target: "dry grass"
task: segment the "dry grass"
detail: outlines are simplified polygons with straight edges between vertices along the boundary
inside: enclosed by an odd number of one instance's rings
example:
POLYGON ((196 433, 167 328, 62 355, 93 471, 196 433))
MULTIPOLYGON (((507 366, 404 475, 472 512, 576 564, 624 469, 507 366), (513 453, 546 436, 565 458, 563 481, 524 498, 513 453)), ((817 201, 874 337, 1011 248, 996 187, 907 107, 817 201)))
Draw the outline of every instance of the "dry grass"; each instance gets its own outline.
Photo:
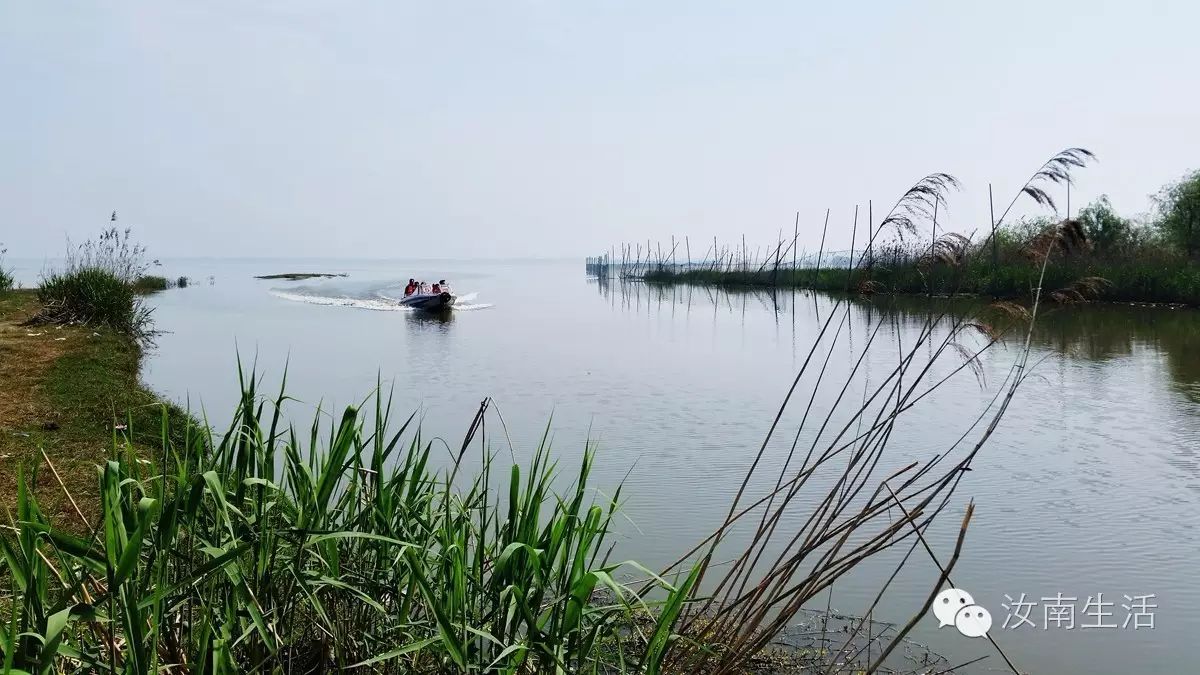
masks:
MULTIPOLYGON (((39 458, 41 446, 65 464, 75 464, 78 457, 88 454, 83 444, 60 438, 64 413, 53 405, 46 384, 55 363, 70 350, 78 348, 85 332, 82 328, 68 327, 57 329, 22 325, 36 313, 38 306, 33 292, 15 292, 0 300, 0 380, 5 384, 0 390, 0 482, 13 486, 19 466, 29 466, 39 458)), ((67 513, 63 507, 70 507, 60 498, 52 474, 38 475, 39 497, 45 498, 49 511, 67 513)), ((0 494, 0 506, 11 510, 16 495, 7 490, 0 494)), ((95 488, 78 479, 78 472, 70 472, 82 494, 95 492, 95 488)), ((91 478, 91 471, 82 475, 91 478)))
MULTIPOLYGON (((35 492, 47 512, 68 522, 79 522, 79 517, 44 459, 48 457, 85 514, 98 513, 98 486, 95 467, 111 453, 113 428, 132 408, 135 414, 155 414, 151 408, 141 407, 157 398, 138 384, 139 351, 132 341, 108 329, 79 326, 25 325, 40 310, 35 291, 14 291, 0 299, 0 415, 0 484, 14 486, 19 470, 36 471, 35 492)), ((16 496, 11 490, 0 491, 0 509, 11 510, 16 496)), ((135 439, 135 447, 145 447, 143 439, 135 439)))
POLYGON ((74 328, 63 331, 47 330, 22 326, 32 316, 36 307, 32 294, 16 292, 0 301, 0 380, 5 384, 0 390, 0 429, 7 430, 28 425, 39 421, 39 416, 45 413, 44 407, 37 404, 44 399, 39 394, 40 385, 51 365, 67 348, 67 342, 76 337, 80 330, 74 328), (57 338, 68 338, 61 341, 57 338))

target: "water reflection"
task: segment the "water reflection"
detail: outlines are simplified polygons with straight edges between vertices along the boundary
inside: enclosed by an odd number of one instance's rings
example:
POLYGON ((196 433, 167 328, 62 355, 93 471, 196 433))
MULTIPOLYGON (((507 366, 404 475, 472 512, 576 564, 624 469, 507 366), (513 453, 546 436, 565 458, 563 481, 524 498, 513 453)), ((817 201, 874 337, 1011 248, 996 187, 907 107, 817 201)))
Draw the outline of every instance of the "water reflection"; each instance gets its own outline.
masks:
MULTIPOLYGON (((1032 335, 1033 344, 1071 358, 1102 362, 1137 356, 1146 351, 1163 359, 1175 390, 1193 402, 1200 402, 1200 360, 1194 357, 1200 347, 1200 310, 1104 303, 1100 304, 1043 307, 1032 335)), ((915 297, 853 299, 856 304, 868 306, 882 313, 921 315, 930 311, 930 299, 915 297)), ((951 303, 953 310, 963 314, 980 311, 982 302, 964 299, 951 303)), ((1008 336, 1009 341, 1021 340, 1024 336, 1015 331, 1008 336)), ((937 301, 944 307, 947 301, 937 301)))
MULTIPOLYGON (((1144 352, 1163 359, 1174 389, 1191 402, 1200 404, 1200 314, 1200 310, 1136 305, 1105 303, 1067 306, 1043 306, 1033 332, 1033 345, 1071 358, 1099 362, 1136 356, 1144 352)), ((869 325, 873 319, 886 319, 898 325, 916 327, 939 313, 961 316, 989 315, 984 301, 967 298, 948 299, 913 296, 874 296, 842 295, 802 290, 738 289, 641 283, 633 281, 597 280, 596 289, 614 307, 647 314, 669 312, 742 314, 755 310, 769 310, 781 325, 810 317, 819 320, 839 296, 859 308, 862 321, 869 325)), ((1010 343, 1020 343, 1025 338, 1021 330, 1010 330, 1004 338, 1010 343)))
POLYGON ((406 312, 406 325, 411 332, 429 332, 448 333, 455 319, 454 311, 449 310, 435 312, 423 311, 414 311, 406 312))
MULTIPOLYGON (((1200 311, 1111 304, 1044 307, 1032 334, 1032 375, 1022 386, 963 488, 978 506, 979 520, 971 524, 970 549, 953 572, 1002 622, 1004 594, 1090 596, 1148 592, 1165 599, 1154 633, 1075 633, 1066 638, 1045 639, 1042 631, 996 635, 1019 665, 1035 672, 1177 672, 1195 660, 1186 648, 1188 628, 1200 622, 1200 589, 1190 571, 1200 539, 1200 363, 1200 311)), ((877 342, 862 366, 869 382, 894 368, 898 343, 909 344, 936 315, 978 316, 987 303, 972 299, 838 295, 655 285, 615 281, 594 286, 599 298, 615 312, 643 318, 627 324, 701 362, 726 366, 720 385, 729 389, 726 405, 752 420, 757 406, 770 405, 768 394, 757 392, 770 369, 796 372, 824 319, 845 320, 841 336, 846 342, 834 359, 844 365, 860 354, 874 328, 877 342), (745 365, 744 373, 729 374, 730 365, 745 365)), ((937 402, 918 411, 890 440, 897 455, 918 458, 947 446, 957 426, 977 412, 1008 373, 1027 334, 1017 326, 983 356, 984 390, 968 379, 949 383, 937 402)), ((979 655, 965 643, 922 625, 915 634, 961 662, 979 655)), ((878 574, 837 590, 844 604, 862 588, 872 588, 891 571, 867 567, 878 574)), ((913 602, 928 586, 925 578, 903 590, 913 602)), ((708 492, 692 491, 683 500, 694 511, 708 492)), ((714 457, 738 456, 722 446, 714 457)), ((1002 318, 982 311, 985 320, 1000 322, 1002 318)), ((701 398, 688 391, 688 408, 701 398)))
MULTIPOLYGON (((1068 407, 1091 427, 1073 437, 1075 442, 1159 457, 1185 477, 1187 489, 1200 493, 1200 357, 1200 310, 1124 304, 1101 303, 1069 306, 1043 305, 1032 335, 1036 378, 1056 378, 1046 390, 1058 406, 1068 407), (1170 393, 1162 402, 1166 409, 1158 411, 1176 430, 1171 442, 1149 444, 1145 427, 1163 424, 1137 409, 1152 406, 1162 392, 1170 393), (1071 364, 1082 368, 1070 372, 1071 364)), ((891 336, 911 335, 939 315, 971 317, 1008 324, 997 351, 1012 355, 1027 335, 1024 328, 988 309, 986 301, 969 298, 929 298, 917 296, 864 296, 799 290, 733 289, 614 281, 596 285, 611 306, 651 315, 717 316, 744 321, 748 312, 768 311, 779 328, 791 330, 793 352, 810 344, 805 327, 821 321, 841 299, 852 304, 845 336, 853 353, 858 335, 882 320, 891 336)), ((993 355, 993 382, 1011 359, 993 355)))
POLYGON ((649 314, 666 311, 674 315, 678 312, 689 314, 693 312, 714 314, 720 313, 745 315, 749 311, 765 310, 781 317, 792 314, 792 309, 798 301, 815 300, 820 294, 802 290, 792 291, 779 291, 764 289, 728 289, 718 287, 644 283, 637 281, 593 278, 589 280, 612 307, 634 312, 649 314))

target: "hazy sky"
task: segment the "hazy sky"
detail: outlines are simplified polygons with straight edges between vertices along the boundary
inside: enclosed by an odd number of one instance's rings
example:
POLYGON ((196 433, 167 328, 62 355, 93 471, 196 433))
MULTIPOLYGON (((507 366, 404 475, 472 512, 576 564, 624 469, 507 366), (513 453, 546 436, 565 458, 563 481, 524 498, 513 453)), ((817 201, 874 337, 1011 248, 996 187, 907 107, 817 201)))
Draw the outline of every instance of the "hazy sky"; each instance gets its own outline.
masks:
POLYGON ((623 241, 690 236, 693 242, 741 238, 766 244, 800 212, 804 246, 816 247, 825 208, 834 209, 830 237, 846 247, 854 204, 889 204, 912 182, 931 171, 950 171, 965 185, 951 203, 950 226, 969 231, 987 220, 987 181, 1004 203, 1045 157, 1074 144, 1092 149, 1102 161, 1080 174, 1072 205, 1106 192, 1120 211, 1148 211, 1150 192, 1200 164, 1199 4, 1190 2, 677 2, 346 2, 60 3, 7 0, 0 5, 0 209, 0 239, 14 257, 45 257, 99 230, 115 208, 156 256, 583 256, 623 241))

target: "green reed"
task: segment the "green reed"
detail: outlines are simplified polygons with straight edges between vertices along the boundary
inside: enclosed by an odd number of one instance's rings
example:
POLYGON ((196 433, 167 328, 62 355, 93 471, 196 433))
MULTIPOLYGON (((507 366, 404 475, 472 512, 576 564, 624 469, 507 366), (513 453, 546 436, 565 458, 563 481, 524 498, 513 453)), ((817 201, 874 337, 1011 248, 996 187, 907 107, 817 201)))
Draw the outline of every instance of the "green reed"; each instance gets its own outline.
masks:
POLYGON ((0 578, 9 586, 0 623, 3 672, 308 672, 359 667, 369 672, 609 672, 620 669, 656 673, 674 637, 671 629, 694 582, 694 573, 674 585, 632 562, 612 561, 612 523, 621 492, 604 499, 589 485, 594 449, 586 447, 568 488, 556 490, 560 473, 544 438, 528 463, 499 466, 480 433, 489 403, 485 400, 449 467, 433 468, 435 443, 422 437, 411 416, 396 425, 389 414, 390 397, 378 392, 367 410, 351 406, 325 429, 320 411, 306 434, 283 423, 284 389, 272 401, 261 400, 252 375, 245 378, 234 420, 221 436, 191 421, 179 441, 164 414, 157 457, 139 456, 125 438, 115 438, 112 456, 100 468, 101 512, 84 534, 46 519, 30 486, 45 482, 26 474, 17 484, 17 510, 1 538, 0 578), (458 468, 467 452, 479 452, 483 467, 468 479, 458 468), (639 576, 638 591, 621 581, 639 576))
POLYGON ((171 287, 171 281, 162 276, 154 275, 141 275, 133 281, 132 285, 135 292, 142 293, 150 293, 165 290, 171 287))
MULTIPOLYGON (((884 293, 927 294, 975 294, 998 298, 1022 298, 1028 296, 1031 282, 1038 276, 1038 270, 1027 260, 1013 260, 994 266, 984 258, 976 258, 961 266, 941 265, 922 265, 915 261, 898 263, 882 262, 872 267, 849 270, 842 268, 749 271, 696 269, 673 271, 669 269, 653 270, 643 275, 644 281, 660 283, 687 283, 728 287, 807 288, 826 291, 859 290, 884 293)), ((1098 294, 1099 299, 1111 301, 1173 303, 1200 306, 1200 266, 1181 258, 1153 258, 1120 260, 1081 258, 1074 260, 1061 260, 1048 270, 1045 281, 1048 291, 1069 287, 1075 280, 1085 277, 1100 277, 1108 282, 1098 294)))

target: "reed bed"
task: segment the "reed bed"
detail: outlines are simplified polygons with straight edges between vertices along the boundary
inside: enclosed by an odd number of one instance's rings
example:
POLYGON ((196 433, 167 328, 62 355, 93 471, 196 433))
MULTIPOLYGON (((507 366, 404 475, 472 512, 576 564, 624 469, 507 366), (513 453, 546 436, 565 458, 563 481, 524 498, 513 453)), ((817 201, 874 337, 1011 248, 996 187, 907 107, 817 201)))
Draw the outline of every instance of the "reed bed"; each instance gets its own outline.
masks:
POLYGON ((393 427, 382 392, 375 397, 373 411, 347 407, 323 444, 319 413, 308 435, 283 425, 284 391, 269 404, 261 400, 249 376, 233 424, 218 438, 205 426, 189 423, 183 443, 172 442, 164 416, 161 453, 155 458, 136 457, 125 442, 100 469, 102 515, 85 535, 46 520, 30 487, 37 477, 19 481, 16 513, 2 542, 4 578, 11 584, 0 634, 5 672, 72 670, 95 672, 308 672, 360 668, 375 672, 490 672, 593 671, 602 667, 657 672, 666 649, 669 626, 691 589, 686 578, 678 587, 631 562, 609 560, 611 521, 621 494, 598 500, 588 481, 595 451, 585 447, 567 491, 551 490, 558 468, 544 442, 527 465, 499 467, 481 439, 488 404, 485 400, 456 454, 481 452, 484 468, 469 480, 459 474, 457 462, 443 470, 430 468, 435 445, 414 428, 412 416, 393 427), (617 580, 623 575, 652 580, 653 594, 637 594, 617 580))
POLYGON ((143 275, 136 278, 132 284, 132 286, 135 292, 146 294, 165 290, 171 287, 172 282, 163 276, 155 275, 143 275))
POLYGON ((685 283, 733 287, 804 288, 813 290, 942 295, 957 293, 1008 299, 1029 297, 1033 281, 1040 275, 1039 255, 1047 237, 1075 226, 1086 231, 1080 246, 1062 249, 1054 266, 1045 271, 1047 287, 1055 290, 1048 300, 1082 299, 1076 291, 1080 279, 1103 279, 1105 283, 1091 289, 1091 296, 1116 301, 1200 305, 1200 265, 1170 238, 1170 211, 1156 222, 1139 226, 1116 215, 1104 197, 1080 210, 1079 219, 1066 219, 1037 218, 1008 223, 1008 216, 1022 197, 1050 210, 1058 209, 1052 189, 1065 188, 1069 202, 1071 172, 1095 159, 1085 148, 1067 148, 1043 164, 1016 193, 1003 212, 984 225, 981 239, 939 229, 936 216, 945 203, 945 193, 959 188, 956 180, 946 174, 932 174, 916 184, 891 211, 878 221, 856 209, 849 229, 850 250, 828 252, 829 211, 821 225, 821 242, 816 254, 799 251, 799 213, 791 240, 783 236, 766 247, 749 248, 744 241, 723 245, 714 239, 698 261, 692 257, 688 238, 669 244, 624 245, 586 262, 589 275, 633 279, 658 283, 685 283))
POLYGON ((130 284, 106 269, 94 267, 85 267, 47 274, 38 288, 38 297, 43 309, 33 318, 33 323, 72 324, 85 324, 110 327, 145 344, 152 342, 154 333, 151 317, 152 311, 139 297, 139 292, 130 284))
MULTIPOLYGON (((846 269, 781 270, 777 272, 733 272, 702 270, 655 270, 642 276, 643 281, 659 283, 685 283, 729 287, 796 288, 817 290, 928 295, 975 295, 1000 299, 1022 298, 1028 296, 1031 278, 1038 271, 1025 260, 1010 260, 995 268, 986 260, 977 257, 964 266, 923 269, 913 262, 881 263, 869 270, 853 270, 848 278, 846 269)), ((1200 265, 1173 256, 1156 263, 1153 257, 1130 260, 1094 260, 1085 258, 1060 262, 1047 271, 1047 284, 1056 288, 1067 288, 1079 278, 1101 278, 1107 282, 1095 297, 1117 302, 1143 302, 1200 306, 1200 265)))
MULTIPOLYGON (((74 324, 87 324, 110 327, 128 336, 143 346, 152 345, 156 334, 153 326, 152 311, 139 296, 168 287, 168 280, 162 277, 145 275, 150 266, 145 259, 145 247, 133 242, 131 230, 109 226, 95 239, 68 248, 62 268, 49 271, 44 274, 38 289, 38 297, 43 309, 33 319, 33 323, 74 324)), ((114 211, 112 221, 117 219, 114 211)))

